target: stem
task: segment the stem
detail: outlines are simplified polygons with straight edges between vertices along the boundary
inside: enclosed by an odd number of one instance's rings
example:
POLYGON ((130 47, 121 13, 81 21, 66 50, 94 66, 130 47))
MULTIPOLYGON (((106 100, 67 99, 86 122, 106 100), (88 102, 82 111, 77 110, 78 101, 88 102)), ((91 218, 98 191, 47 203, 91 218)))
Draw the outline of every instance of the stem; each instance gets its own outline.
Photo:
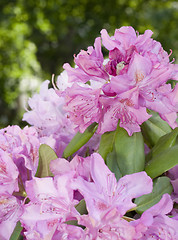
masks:
POLYGON ((122 218, 127 221, 130 222, 130 221, 134 221, 134 219, 126 216, 123 216, 122 218))

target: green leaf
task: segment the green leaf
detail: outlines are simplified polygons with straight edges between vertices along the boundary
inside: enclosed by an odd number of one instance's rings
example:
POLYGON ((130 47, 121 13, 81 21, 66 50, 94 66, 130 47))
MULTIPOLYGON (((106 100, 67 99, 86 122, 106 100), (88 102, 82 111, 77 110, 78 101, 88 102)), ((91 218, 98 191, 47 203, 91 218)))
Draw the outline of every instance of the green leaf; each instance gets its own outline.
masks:
POLYGON ((115 147, 117 158, 117 163, 122 175, 130 174, 141 171, 144 169, 145 161, 144 147, 144 143, 143 138, 141 132, 133 133, 133 135, 129 136, 126 130, 122 128, 118 127, 119 131, 115 139, 115 147))
POLYGON ((86 207, 86 203, 84 199, 82 199, 75 207, 76 209, 81 215, 89 213, 88 212, 86 207))
POLYGON ((112 172, 114 173, 117 180, 119 180, 122 176, 122 175, 119 168, 117 161, 117 157, 115 149, 113 149, 113 151, 109 153, 108 154, 106 160, 106 164, 111 171, 112 172))
POLYGON ((159 115, 158 114, 151 111, 151 112, 153 116, 143 123, 141 127, 143 136, 147 145, 151 148, 156 144, 159 139, 159 138, 168 133, 171 132, 171 128, 168 123, 161 119, 159 115))
POLYGON ((53 174, 51 173, 49 165, 51 161, 56 159, 58 158, 56 154, 53 149, 49 146, 45 144, 41 144, 39 148, 39 162, 37 171, 35 176, 38 177, 42 177, 53 176, 53 174))
POLYGON ((68 220, 70 221, 67 221, 64 223, 68 225, 79 226, 78 223, 78 221, 76 220, 68 220))
POLYGON ((119 124, 117 128, 115 131, 107 132, 105 132, 101 137, 100 144, 98 152, 103 158, 105 160, 106 164, 110 170, 114 173, 117 180, 122 177, 122 175, 118 166, 117 160, 117 156, 115 148, 115 140, 117 133, 118 135, 119 124))
POLYGON ((147 163, 145 170, 150 177, 153 178, 154 178, 161 175, 162 174, 172 168, 178 164, 178 145, 176 145, 163 151, 159 154, 157 155, 147 163))
POLYGON ((160 177, 154 180, 153 183, 153 190, 150 194, 144 195, 136 199, 135 199, 134 203, 137 204, 136 211, 140 214, 141 214, 146 210, 153 206, 154 205, 159 202, 162 197, 162 195, 166 193, 171 194, 173 189, 172 184, 171 186, 170 180, 169 178, 164 176, 165 177, 160 177))
POLYGON ((10 238, 10 240, 18 240, 20 236, 21 232, 23 228, 22 226, 21 228, 21 224, 20 221, 18 221, 15 228, 14 229, 14 230, 10 238))
POLYGON ((82 133, 78 132, 73 138, 70 142, 65 149, 63 153, 63 157, 66 158, 70 156, 80 149, 82 146, 86 144, 93 135, 94 134, 96 130, 98 125, 97 123, 94 123, 90 125, 84 132, 85 133, 82 133))
POLYGON ((163 151, 175 145, 178 134, 178 128, 176 128, 169 133, 161 137, 146 157, 146 159, 147 161, 159 154, 163 151))
POLYGON ((106 160, 108 153, 109 153, 113 151, 113 147, 115 142, 115 138, 118 132, 117 128, 115 131, 108 132, 104 133, 101 137, 100 144, 98 152, 103 158, 106 162, 106 160))

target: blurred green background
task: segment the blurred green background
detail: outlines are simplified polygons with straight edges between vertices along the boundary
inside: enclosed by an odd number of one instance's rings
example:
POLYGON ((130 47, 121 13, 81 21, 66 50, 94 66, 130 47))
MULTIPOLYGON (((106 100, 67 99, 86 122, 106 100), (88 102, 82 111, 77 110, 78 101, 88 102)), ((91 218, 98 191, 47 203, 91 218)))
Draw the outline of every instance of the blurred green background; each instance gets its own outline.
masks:
POLYGON ((178 21, 178 1, 152 0, 112 0, 108 1, 96 0, 33 0, 0 0, 0 127, 4 127, 10 124, 22 124, 21 120, 24 109, 25 101, 27 94, 32 94, 38 90, 40 82, 46 79, 51 79, 52 74, 58 75, 62 70, 62 65, 66 62, 72 62, 73 58, 73 54, 77 54, 82 48, 86 49, 88 45, 93 45, 94 39, 100 34, 100 30, 106 28, 110 34, 114 34, 114 29, 125 25, 131 25, 142 34, 147 29, 151 29, 154 33, 153 38, 161 42, 165 50, 173 49, 173 53, 172 57, 178 58, 178 31, 177 27, 178 21))

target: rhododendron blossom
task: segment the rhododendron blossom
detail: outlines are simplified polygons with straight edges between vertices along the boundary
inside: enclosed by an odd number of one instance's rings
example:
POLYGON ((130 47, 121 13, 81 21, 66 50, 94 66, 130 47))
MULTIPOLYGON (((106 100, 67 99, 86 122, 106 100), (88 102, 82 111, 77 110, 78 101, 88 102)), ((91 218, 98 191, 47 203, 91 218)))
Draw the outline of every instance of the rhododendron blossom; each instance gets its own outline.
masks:
POLYGON ((21 129, 18 125, 9 126, 0 130, 0 240, 18 239, 33 240, 149 240, 178 240, 178 157, 178 130, 177 126, 178 100, 178 66, 169 61, 170 55, 162 47, 160 43, 152 39, 152 30, 147 30, 141 35, 131 27, 123 27, 115 30, 114 36, 110 36, 104 28, 101 32, 101 37, 95 38, 94 47, 89 46, 87 51, 81 50, 74 58, 75 68, 71 67, 68 63, 64 63, 64 71, 58 76, 56 86, 52 77, 53 88, 49 87, 49 80, 44 81, 40 88, 40 92, 33 95, 28 101, 29 109, 24 113, 23 120, 32 126, 21 129), (108 52, 108 58, 104 59, 103 48, 108 52))
POLYGON ((48 236, 52 236, 60 223, 63 223, 69 220, 73 220, 78 213, 74 207, 79 201, 73 199, 73 192, 70 186, 70 182, 73 174, 72 172, 69 174, 65 174, 61 176, 55 176, 54 180, 51 178, 36 178, 26 183, 26 188, 27 194, 30 200, 30 203, 24 206, 24 213, 21 218, 21 222, 27 231, 26 235, 30 234, 28 232, 33 230, 38 233, 42 240, 47 238, 52 239, 48 236))
POLYGON ((23 180, 23 182, 28 179, 28 180, 33 176, 35 175, 37 169, 38 163, 38 149, 40 144, 39 142, 38 135, 35 129, 35 128, 26 126, 23 130, 18 126, 14 125, 16 126, 9 126, 6 128, 0 130, 0 149, 1 149, 8 153, 11 158, 16 165, 21 175, 21 180, 23 180))
MULTIPOLYGON (((97 107, 95 107, 96 101, 96 91, 83 89, 85 91, 79 95, 69 89, 68 91, 72 96, 76 96, 76 101, 70 105, 70 100, 68 96, 68 99, 69 105, 66 109, 64 108, 65 96, 58 96, 53 88, 48 88, 49 82, 50 81, 46 80, 41 85, 39 94, 35 93, 33 97, 28 100, 29 108, 31 109, 26 111, 23 116, 23 120, 27 122, 35 128, 38 133, 40 143, 49 145, 50 147, 54 149, 58 157, 62 157, 62 154, 65 148, 75 134, 76 132, 76 123, 82 119, 80 115, 86 106, 86 112, 94 111, 92 119, 89 114, 89 119, 85 118, 85 121, 81 124, 80 128, 83 130, 92 123, 95 119, 95 117, 97 121, 99 119, 98 112, 97 107), (72 115, 69 120, 69 112, 72 112, 75 108, 75 114, 72 115), (80 106, 82 101, 84 102, 84 106, 80 106), (80 102, 79 107, 77 107, 78 102, 80 102), (91 96, 93 93, 93 97, 91 96), (73 118, 73 122, 71 121, 73 118)), ((80 151, 81 156, 85 151, 88 146, 91 152, 96 149, 97 149, 98 145, 99 135, 95 135, 95 137, 84 146, 80 151)), ((66 81, 67 79, 66 72, 63 72, 58 78, 58 85, 61 89, 65 89, 71 85, 66 81)), ((83 88, 77 85, 75 90, 77 89, 81 90, 83 88)))
POLYGON ((100 90, 94 90, 86 87, 84 88, 76 84, 77 85, 74 84, 72 88, 67 88, 66 90, 66 94, 65 98, 68 105, 63 108, 70 113, 70 118, 77 126, 79 123, 79 130, 82 132, 89 126, 94 122, 98 122, 101 117, 101 105, 99 101, 98 102, 99 94, 100 90))
POLYGON ((41 143, 45 143, 51 146, 56 152, 60 157, 65 147, 69 142, 75 133, 73 125, 67 116, 68 114, 63 110, 64 98, 58 96, 52 88, 48 89, 49 81, 47 80, 42 83, 39 94, 35 94, 32 98, 29 99, 28 103, 31 110, 29 110, 24 114, 23 119, 36 128, 41 143))
POLYGON ((39 157, 38 152, 39 147, 40 143, 39 144, 38 136, 36 130, 32 127, 26 127, 22 129, 18 126, 9 126, 5 128, 0 130, 0 214, 1 218, 0 223, 0 238, 3 240, 9 239, 23 211, 23 202, 25 190, 25 184, 26 180, 30 180, 35 174, 37 169, 39 157))
MULTIPOLYGON (((70 86, 65 89, 59 88, 58 94, 63 91, 65 95, 65 109, 69 112, 70 120, 76 124, 82 133, 88 127, 89 123, 95 122, 99 123, 98 134, 116 129, 117 123, 120 119, 120 126, 126 129, 131 136, 133 132, 139 132, 141 124, 148 119, 152 115, 148 115, 144 118, 140 119, 139 114, 140 110, 146 114, 147 108, 158 112, 163 120, 167 121, 172 128, 177 127, 176 118, 176 113, 178 110, 177 101, 174 97, 174 103, 170 100, 170 96, 177 93, 177 87, 171 91, 168 86, 166 88, 166 82, 171 79, 178 80, 178 66, 169 61, 169 57, 168 52, 164 51, 160 43, 152 39, 152 31, 148 30, 142 35, 138 35, 132 27, 122 27, 116 30, 114 36, 110 37, 104 28, 101 32, 101 37, 96 38, 93 49, 91 45, 87 51, 82 50, 77 56, 74 56, 74 61, 77 67, 73 68, 68 64, 64 64, 64 68, 67 72, 70 86), (135 113, 127 117, 125 113, 127 109, 123 110, 122 106, 119 102, 125 101, 123 95, 127 95, 129 91, 136 88, 138 99, 134 101, 135 107, 135 113), (101 39, 104 46, 109 52, 109 58, 105 61, 101 49, 101 39), (87 97, 83 97, 81 102, 78 98, 81 94, 82 97, 85 91, 87 97), (85 83, 80 90, 75 87, 81 83, 85 83), (117 110, 111 111, 113 107, 118 102, 117 110), (90 101, 87 96, 87 91, 91 93, 90 101), (95 97, 95 108, 91 99, 95 97), (86 107, 89 101, 91 109, 86 107), (105 123, 107 118, 107 126, 102 127, 105 123), (77 106, 77 112, 75 108, 71 106, 77 106), (92 84, 94 82, 99 84, 92 84), (93 112, 91 110, 93 105, 93 112), (105 97, 105 101, 102 100, 105 97), (90 85, 90 90, 88 84, 90 85)), ((132 95, 128 99, 129 102, 133 102, 132 95)))
POLYGON ((10 238, 10 237, 16 225, 16 224, 19 220, 19 218, 22 214, 23 210, 21 201, 19 200, 15 197, 7 193, 1 193, 0 196, 0 239, 5 240, 11 239, 10 238))
POLYGON ((112 208, 116 208, 118 211, 118 215, 122 216, 131 208, 135 207, 135 205, 132 201, 132 199, 151 192, 152 190, 152 182, 150 178, 143 172, 133 174, 129 176, 125 176, 119 180, 118 184, 114 175, 108 168, 99 154, 94 153, 91 161, 90 171, 91 177, 93 181, 89 182, 85 180, 80 176, 76 179, 72 185, 74 188, 79 190, 84 197, 86 202, 89 213, 91 217, 97 220, 112 208), (100 167, 102 170, 101 172, 100 167))
POLYGON ((140 219, 137 220, 132 222, 133 226, 136 226, 136 231, 138 231, 137 236, 139 238, 133 238, 136 239, 140 239, 144 240, 149 239, 166 239, 170 240, 178 238, 178 234, 177 230, 178 226, 178 221, 176 221, 165 215, 167 214, 172 210, 173 204, 171 200, 170 195, 166 194, 164 194, 159 202, 143 213, 140 219))
POLYGON ((178 222, 174 219, 170 219, 166 214, 172 210, 172 202, 169 195, 164 195, 160 202, 146 211, 140 218, 136 220, 125 216, 126 212, 137 206, 133 203, 133 199, 148 193, 152 192, 152 179, 144 172, 140 172, 124 176, 117 181, 113 173, 108 168, 99 154, 95 153, 85 159, 77 156, 69 163, 64 159, 56 159, 51 162, 51 169, 55 174, 54 178, 34 178, 26 183, 26 189, 30 202, 24 206, 24 212, 20 219, 23 226, 26 230, 25 235, 28 239, 56 239, 60 236, 62 240, 66 236, 77 239, 77 235, 81 239, 126 239, 146 239, 145 236, 150 236, 159 235, 160 228, 164 228, 162 235, 168 234, 173 237, 177 236, 176 230, 178 222), (81 197, 85 200, 88 213, 81 215, 75 208, 78 201, 75 197, 75 189, 81 193, 81 197), (79 226, 70 226, 73 221, 78 222, 79 226), (79 229, 81 224, 85 229, 79 229), (65 225, 67 222, 69 225, 65 225))
POLYGON ((19 172, 17 167, 11 158, 9 154, 1 149, 0 150, 0 193, 3 192, 7 192, 10 194, 11 194, 15 191, 17 191, 19 190, 18 185, 18 178, 19 172))

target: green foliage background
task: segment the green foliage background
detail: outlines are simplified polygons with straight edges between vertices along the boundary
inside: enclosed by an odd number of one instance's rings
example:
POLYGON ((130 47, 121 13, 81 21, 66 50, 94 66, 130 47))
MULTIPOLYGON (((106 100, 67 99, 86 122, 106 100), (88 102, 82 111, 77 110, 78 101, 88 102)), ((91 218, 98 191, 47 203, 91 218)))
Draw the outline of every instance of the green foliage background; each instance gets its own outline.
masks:
POLYGON ((68 62, 72 62, 73 54, 77 54, 81 48, 86 49, 88 45, 93 45, 94 40, 99 34, 101 29, 106 28, 110 34, 114 34, 114 29, 126 25, 131 25, 142 34, 147 29, 151 29, 154 33, 153 37, 157 40, 161 42, 165 50, 173 49, 173 53, 172 57, 178 56, 178 32, 177 28, 178 18, 178 2, 170 0, 112 0, 108 1, 102 0, 40 0, 1 0, 0 3, 0 127, 4 127, 9 124, 21 124, 21 118, 24 111, 20 96, 25 93, 30 93, 30 85, 33 79, 40 81, 47 79, 51 79, 53 72, 57 75, 61 72, 63 63, 68 62), (23 79, 23 86, 21 84, 23 79))

